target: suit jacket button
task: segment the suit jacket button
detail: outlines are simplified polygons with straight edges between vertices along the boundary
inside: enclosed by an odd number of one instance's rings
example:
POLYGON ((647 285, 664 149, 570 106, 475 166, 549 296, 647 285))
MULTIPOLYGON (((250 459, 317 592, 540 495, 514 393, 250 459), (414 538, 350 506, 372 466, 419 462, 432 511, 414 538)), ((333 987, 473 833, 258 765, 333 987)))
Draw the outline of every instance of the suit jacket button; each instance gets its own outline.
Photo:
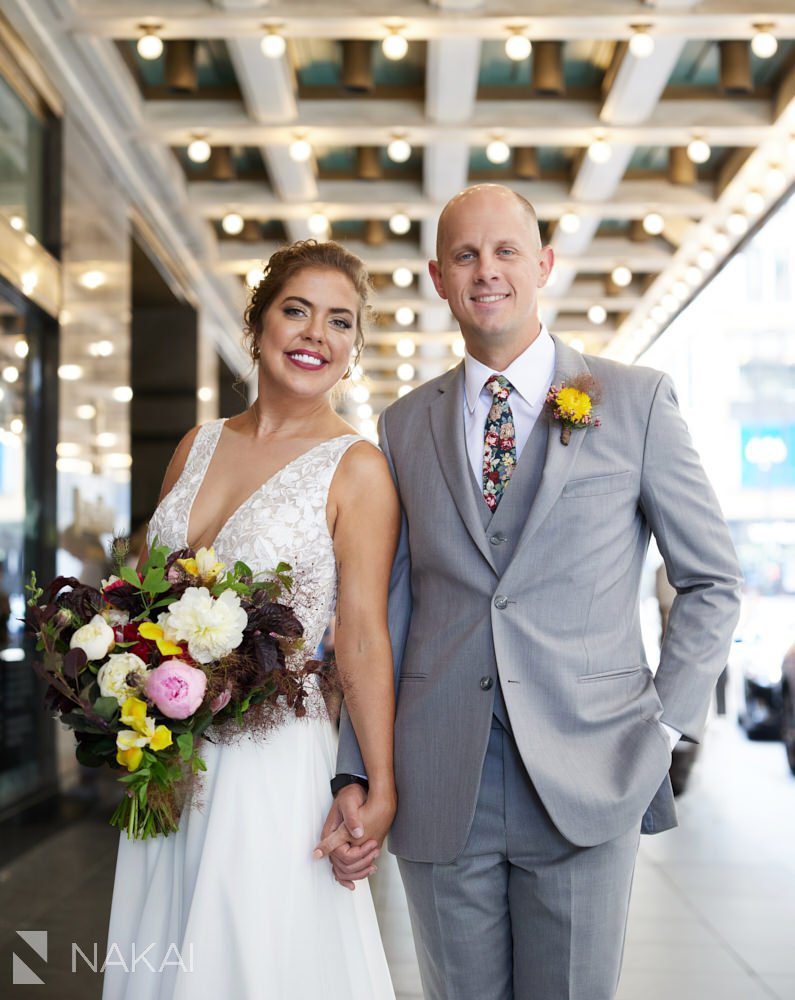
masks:
POLYGON ((502 610, 506 609, 508 605, 508 598, 503 595, 497 595, 494 600, 494 604, 497 609, 502 610))
POLYGON ((493 677, 483 677, 480 681, 480 686, 482 690, 487 691, 491 689, 493 685, 493 677))
POLYGON ((506 536, 502 533, 498 533, 491 535, 489 540, 492 545, 495 546, 502 544, 506 540, 506 536))

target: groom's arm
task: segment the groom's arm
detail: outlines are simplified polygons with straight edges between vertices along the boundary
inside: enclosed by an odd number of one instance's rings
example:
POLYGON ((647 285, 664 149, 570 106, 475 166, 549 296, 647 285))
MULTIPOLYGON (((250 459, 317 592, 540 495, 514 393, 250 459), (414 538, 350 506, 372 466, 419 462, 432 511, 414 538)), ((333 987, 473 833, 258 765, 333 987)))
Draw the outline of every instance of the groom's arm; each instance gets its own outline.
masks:
MULTIPOLYGON (((402 511, 400 536, 390 578, 388 614, 395 676, 395 689, 397 694, 398 681, 411 613, 410 561, 409 556, 408 529, 405 513, 402 511)), ((366 773, 354 730, 346 707, 343 703, 340 721, 339 744, 336 768, 337 775, 353 775, 366 778, 366 773)), ((379 420, 379 444, 386 457, 396 488, 398 484, 388 444, 386 428, 386 411, 379 420)))
POLYGON ((706 477, 679 409, 672 381, 664 374, 657 385, 648 421, 641 479, 640 503, 663 557, 669 580, 677 592, 665 632, 655 684, 663 706, 662 722, 682 733, 686 739, 697 742, 703 730, 714 685, 725 666, 733 633, 739 614, 741 577, 729 532, 716 497, 706 477))

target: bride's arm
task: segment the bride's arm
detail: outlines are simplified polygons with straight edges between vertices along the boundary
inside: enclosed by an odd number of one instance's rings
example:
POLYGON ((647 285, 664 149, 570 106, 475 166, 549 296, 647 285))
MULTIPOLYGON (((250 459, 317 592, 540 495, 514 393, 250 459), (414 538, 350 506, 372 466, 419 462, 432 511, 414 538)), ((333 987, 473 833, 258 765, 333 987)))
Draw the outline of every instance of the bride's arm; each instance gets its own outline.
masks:
POLYGON ((399 533, 400 521, 399 502, 386 460, 380 450, 366 445, 355 445, 341 461, 330 492, 329 514, 334 517, 333 540, 337 571, 337 601, 335 643, 336 656, 347 707, 361 752, 369 782, 369 795, 359 814, 365 830, 363 838, 381 842, 393 820, 396 802, 393 766, 393 735, 395 706, 392 656, 387 617, 389 578, 399 533))
MULTIPOLYGON (((158 505, 174 486, 183 470, 199 427, 197 425, 184 435, 177 447, 167 467, 158 500, 158 505)), ((148 558, 148 546, 144 543, 136 567, 139 571, 148 558)))

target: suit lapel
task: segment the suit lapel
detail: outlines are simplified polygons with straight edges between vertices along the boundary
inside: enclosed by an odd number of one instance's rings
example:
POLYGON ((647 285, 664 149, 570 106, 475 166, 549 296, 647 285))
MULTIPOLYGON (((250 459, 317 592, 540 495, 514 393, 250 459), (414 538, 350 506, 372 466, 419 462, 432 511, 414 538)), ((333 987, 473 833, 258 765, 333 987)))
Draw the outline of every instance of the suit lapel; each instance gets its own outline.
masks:
MULTIPOLYGON (((561 425, 549 417, 545 407, 540 419, 550 420, 544 468, 539 486, 529 512, 528 517, 514 551, 512 563, 516 561, 522 549, 528 545, 559 497, 589 430, 585 428, 573 430, 568 446, 563 445, 560 438, 561 425)), ((588 366, 581 354, 553 336, 556 353, 556 367, 553 384, 560 386, 561 381, 569 381, 577 376, 589 374, 588 366)))
POLYGON ((439 383, 439 395, 431 404, 429 410, 432 435, 441 470, 461 518, 476 545, 491 567, 496 570, 478 506, 478 498, 472 487, 472 477, 465 439, 463 410, 464 404, 464 387, 463 362, 439 383))

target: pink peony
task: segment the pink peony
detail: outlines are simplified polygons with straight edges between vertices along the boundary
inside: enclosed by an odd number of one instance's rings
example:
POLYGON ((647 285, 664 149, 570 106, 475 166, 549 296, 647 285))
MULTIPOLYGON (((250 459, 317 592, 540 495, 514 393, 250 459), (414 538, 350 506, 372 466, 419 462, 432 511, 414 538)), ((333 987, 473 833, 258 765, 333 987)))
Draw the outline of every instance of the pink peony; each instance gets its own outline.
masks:
POLYGON ((192 667, 177 659, 169 659, 158 667, 148 672, 145 684, 145 694, 165 717, 176 719, 185 719, 194 713, 203 701, 208 678, 200 668, 192 667))

